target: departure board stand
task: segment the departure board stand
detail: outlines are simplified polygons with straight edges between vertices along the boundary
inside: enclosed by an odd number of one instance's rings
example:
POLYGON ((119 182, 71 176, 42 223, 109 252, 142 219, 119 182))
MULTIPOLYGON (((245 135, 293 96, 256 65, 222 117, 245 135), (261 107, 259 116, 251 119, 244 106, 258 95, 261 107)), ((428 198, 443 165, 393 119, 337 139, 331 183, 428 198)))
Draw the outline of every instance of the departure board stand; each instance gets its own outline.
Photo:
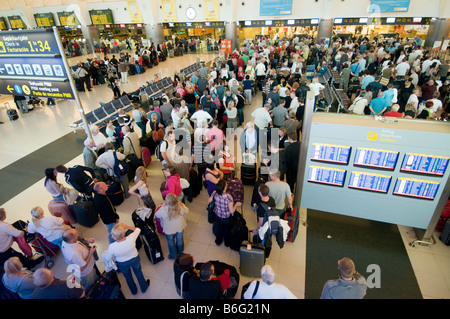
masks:
MULTIPOLYGON (((297 179, 294 198, 294 203, 297 207, 298 211, 300 210, 301 202, 301 196, 303 188, 303 181, 305 177, 305 161, 308 151, 309 140, 312 120, 312 116, 314 112, 315 96, 313 92, 309 91, 308 90, 305 102, 305 108, 304 115, 302 123, 302 131, 300 143, 300 151, 299 158, 297 179)), ((302 220, 304 225, 307 226, 307 220, 299 217, 300 220, 302 220)), ((296 214, 297 216, 300 214, 296 214)))
POLYGON ((401 119, 318 112, 313 112, 314 97, 310 95, 307 99, 302 130, 297 181, 294 199, 295 205, 304 209, 321 211, 364 219, 411 227, 415 232, 418 239, 410 243, 411 247, 415 244, 432 245, 436 240, 432 237, 437 223, 450 193, 450 150, 448 146, 450 127, 449 123, 433 120, 401 119), (336 172, 344 172, 346 177, 337 178, 336 172), (350 149, 350 156, 341 151, 350 149))

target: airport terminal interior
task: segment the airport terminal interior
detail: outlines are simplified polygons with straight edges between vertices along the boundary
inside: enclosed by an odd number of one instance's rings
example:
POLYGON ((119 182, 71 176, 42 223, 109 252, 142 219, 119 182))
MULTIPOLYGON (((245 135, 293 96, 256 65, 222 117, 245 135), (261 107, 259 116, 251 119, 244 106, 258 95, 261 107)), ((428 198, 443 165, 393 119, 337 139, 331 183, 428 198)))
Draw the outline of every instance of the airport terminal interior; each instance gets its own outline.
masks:
MULTIPOLYGON (((28 28, 36 28, 35 14, 53 13, 56 27, 65 41, 82 39, 86 43, 78 54, 66 51, 66 60, 71 67, 90 59, 119 56, 119 52, 103 52, 102 39, 117 40, 121 50, 129 53, 134 64, 135 42, 145 46, 156 42, 154 38, 166 42, 176 38, 200 40, 195 52, 189 49, 182 55, 172 56, 140 74, 128 75, 127 82, 119 84, 121 92, 132 93, 156 78, 174 77, 175 73, 200 61, 211 67, 213 62, 223 57, 224 51, 217 43, 217 50, 207 42, 221 38, 233 40, 232 49, 238 50, 248 42, 264 38, 277 39, 310 36, 323 45, 334 36, 365 35, 371 39, 384 34, 394 35, 401 39, 407 37, 425 43, 430 39, 434 19, 447 26, 444 38, 449 39, 450 1, 432 1, 439 6, 430 6, 430 1, 423 0, 399 1, 408 3, 409 9, 400 13, 382 13, 376 18, 368 10, 370 3, 383 3, 383 1, 331 0, 290 0, 290 14, 281 13, 268 16, 259 3, 271 1, 229 0, 96 1, 36 0, 7 1, 9 8, 0 8, 0 17, 16 16, 27 22, 23 32, 28 28), (79 12, 78 17, 83 27, 61 25, 58 12, 79 12), (92 25, 89 15, 90 10, 104 10, 112 13, 114 20, 92 25), (220 13, 212 20, 203 12, 213 5, 217 5, 220 13), (400 20, 420 17, 428 23, 415 26, 400 20), (390 17, 396 17, 399 24, 380 24, 390 17), (377 23, 364 22, 360 25, 359 18, 378 19, 377 23), (186 11, 188 7, 195 7, 192 20, 186 11), (175 18, 170 20, 170 6, 176 9, 175 18), (131 51, 125 44, 126 38, 131 40, 131 51), (231 21, 235 24, 231 27, 223 21, 231 21), (293 20, 294 26, 288 24, 287 20, 293 20), (271 19, 271 26, 264 22, 271 19), (310 22, 317 18, 320 23, 310 22), (321 24, 325 19, 330 24, 321 24), (94 53, 89 43, 94 44, 94 53)), ((413 227, 353 217, 301 207, 301 203, 295 202, 301 218, 296 240, 279 247, 274 239, 271 253, 265 264, 272 266, 276 274, 276 282, 285 285, 298 299, 319 299, 326 280, 338 278, 337 261, 344 257, 352 258, 360 275, 381 284, 367 288, 366 299, 450 299, 450 248, 440 241, 438 230, 433 235, 433 244, 409 244, 420 238, 413 227), (372 265, 379 265, 380 277, 374 278, 372 265)), ((56 105, 46 105, 47 98, 40 98, 44 103, 35 105, 33 110, 19 115, 19 119, 11 121, 7 115, 7 106, 16 108, 13 95, 3 93, 0 97, 0 170, 0 206, 6 210, 7 216, 5 222, 12 223, 18 220, 31 221, 30 210, 36 206, 42 206, 46 216, 50 215, 47 207, 52 198, 44 186, 44 169, 61 165, 70 167, 84 164, 82 152, 87 135, 83 129, 74 129, 69 125, 81 120, 79 106, 75 100, 55 98, 56 105)), ((184 252, 192 255, 196 263, 217 260, 233 265, 239 272, 240 262, 239 252, 215 243, 212 226, 207 219, 208 193, 205 188, 192 202, 185 201, 190 213, 186 214, 187 226, 184 232, 184 252)), ((168 258, 169 250, 165 236, 159 234, 164 260, 154 265, 150 262, 142 248, 139 252, 144 277, 151 280, 150 287, 146 292, 132 295, 123 276, 118 274, 124 296, 128 299, 179 299, 174 283, 173 260, 168 258)), ((92 91, 76 92, 85 115, 114 99, 113 93, 107 84, 92 85, 92 91)), ((163 203, 160 186, 165 179, 160 161, 153 155, 147 170, 150 192, 157 206, 163 203)), ((84 238, 94 238, 99 255, 109 248, 108 231, 100 220, 94 227, 74 225, 84 238)), ((243 214, 249 229, 257 228, 257 219, 251 203, 253 186, 244 185, 244 204, 237 210, 243 214)), ((131 196, 116 207, 121 223, 133 225, 131 214, 139 207, 136 196, 131 196)), ((263 93, 258 90, 244 109, 244 122, 252 121, 252 112, 263 105, 263 93)), ((69 275, 64 257, 59 252, 51 269, 57 278, 64 279, 69 275)), ((241 288, 248 282, 255 279, 241 275, 236 298, 240 298, 241 288)), ((62 174, 58 174, 58 181, 68 187, 62 174)), ((100 259, 96 264, 101 272, 105 268, 100 259)), ((134 130, 141 136, 140 128, 133 122, 134 130)), ((440 57, 446 57, 447 51, 442 50, 440 57)), ((148 112, 148 105, 143 105, 143 109, 148 112)), ((335 106, 327 111, 336 112, 335 106)))

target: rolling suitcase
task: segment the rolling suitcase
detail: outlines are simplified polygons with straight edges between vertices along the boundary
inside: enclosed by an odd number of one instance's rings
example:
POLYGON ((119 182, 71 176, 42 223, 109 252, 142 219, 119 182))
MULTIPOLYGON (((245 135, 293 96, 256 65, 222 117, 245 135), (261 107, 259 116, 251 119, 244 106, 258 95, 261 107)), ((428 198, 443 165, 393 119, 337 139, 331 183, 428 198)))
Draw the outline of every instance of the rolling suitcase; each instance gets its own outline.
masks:
POLYGON ((149 221, 144 221, 138 216, 136 212, 132 212, 132 220, 135 226, 141 229, 141 236, 145 252, 148 258, 152 264, 155 264, 163 260, 164 260, 163 254, 160 241, 158 236, 154 228, 149 225, 149 221))
MULTIPOLYGON (((252 277, 259 278, 261 275, 261 269, 265 263, 265 251, 264 247, 260 244, 256 244, 249 241, 244 241, 241 246, 239 251, 240 259, 240 274, 248 277, 252 277)), ((250 230, 248 235, 253 234, 250 230)))
POLYGON ((287 209, 284 214, 283 219, 287 221, 290 228, 288 235, 287 241, 290 242, 294 242, 296 237, 298 233, 299 223, 299 218, 298 214, 299 212, 297 208, 298 207, 293 207, 293 210, 287 209))
POLYGON ((51 200, 48 205, 48 209, 50 213, 54 216, 63 218, 64 220, 69 222, 72 225, 77 223, 72 207, 68 205, 67 204, 66 202, 62 202, 53 200, 51 200))
POLYGON ((87 299, 126 299, 122 292, 120 283, 118 279, 117 274, 114 270, 109 272, 104 272, 101 276, 95 283, 92 287, 87 294, 87 299))
POLYGON ((151 152, 149 148, 147 147, 142 147, 141 150, 141 157, 143 164, 144 167, 148 167, 148 166, 151 162, 151 152))
POLYGON ((244 199, 244 190, 243 183, 240 179, 234 178, 227 180, 227 192, 232 196, 233 200, 234 203, 239 202, 243 203, 244 199))
POLYGON ((106 184, 108 185, 108 189, 106 192, 106 194, 109 199, 114 206, 117 206, 124 202, 124 198, 125 200, 124 194, 121 183, 119 182, 114 182, 116 181, 106 184))
POLYGON ((7 115, 10 120, 10 121, 17 120, 19 117, 17 110, 10 107, 8 102, 5 102, 6 110, 7 115))
POLYGON ((256 181, 257 172, 256 165, 256 157, 252 154, 244 154, 243 156, 243 160, 241 166, 241 179, 244 185, 254 185, 256 181))
POLYGON ((439 238, 445 245, 449 246, 450 244, 450 220, 447 220, 447 221, 441 234, 439 238))
POLYGON ((80 200, 75 202, 72 206, 74 213, 76 219, 79 224, 86 227, 93 227, 99 220, 99 216, 97 212, 93 201, 87 200, 80 200))
POLYGON ((256 181, 256 164, 248 164, 242 163, 241 168, 241 179, 243 184, 246 185, 254 185, 256 181))
POLYGON ((169 57, 172 58, 174 57, 174 51, 175 50, 171 49, 169 51, 169 57))
POLYGON ((233 215, 232 221, 232 225, 230 227, 230 246, 229 246, 232 250, 239 251, 241 247, 242 243, 248 239, 248 233, 249 231, 247 225, 246 227, 246 222, 242 214, 236 211, 233 215))
POLYGON ((191 189, 192 193, 192 197, 197 197, 200 193, 202 189, 203 185, 202 183, 202 179, 201 175, 199 175, 197 171, 193 169, 191 169, 189 173, 189 182, 191 189))

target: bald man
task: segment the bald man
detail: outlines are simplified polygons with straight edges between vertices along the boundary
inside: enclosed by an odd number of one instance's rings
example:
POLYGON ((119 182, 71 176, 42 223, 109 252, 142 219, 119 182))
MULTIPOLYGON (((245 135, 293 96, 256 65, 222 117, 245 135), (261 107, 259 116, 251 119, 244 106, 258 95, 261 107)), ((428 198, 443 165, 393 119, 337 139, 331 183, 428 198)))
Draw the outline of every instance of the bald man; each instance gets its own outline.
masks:
POLYGON ((40 268, 34 272, 33 277, 33 281, 36 286, 36 288, 33 293, 33 299, 77 299, 85 297, 85 291, 83 287, 76 287, 69 285, 67 281, 60 280, 54 277, 52 271, 46 268, 40 268))
POLYGON ((80 241, 79 234, 76 229, 68 229, 63 234, 62 252, 66 262, 69 266, 72 265, 79 267, 80 273, 80 283, 88 292, 99 277, 98 274, 99 272, 96 268, 94 255, 96 251, 96 246, 89 247, 87 243, 93 243, 94 239, 90 239, 88 242, 84 241, 80 241))
POLYGON ((345 257, 338 261, 338 269, 341 276, 336 280, 330 280, 325 283, 324 287, 322 292, 321 299, 362 299, 366 294, 367 288, 367 284, 366 279, 355 270, 355 264, 349 257, 345 257))

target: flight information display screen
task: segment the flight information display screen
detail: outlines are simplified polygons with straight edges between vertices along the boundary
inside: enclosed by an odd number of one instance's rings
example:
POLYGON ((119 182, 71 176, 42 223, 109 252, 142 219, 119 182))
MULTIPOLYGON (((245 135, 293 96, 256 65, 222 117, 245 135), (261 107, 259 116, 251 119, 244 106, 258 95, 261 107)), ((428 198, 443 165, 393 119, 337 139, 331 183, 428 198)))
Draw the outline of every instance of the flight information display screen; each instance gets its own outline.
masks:
POLYGON ((369 167, 380 168, 385 169, 394 170, 396 163, 398 158, 399 152, 395 151, 365 148, 357 148, 355 154, 354 165, 369 167))
POLYGON ((350 174, 349 188, 352 188, 377 192, 386 193, 388 192, 389 187, 392 177, 387 175, 375 174, 363 172, 357 172, 355 171, 350 174))
POLYGON ((327 144, 313 143, 311 153, 311 160, 317 161, 321 161, 335 163, 348 164, 349 159, 351 150, 351 146, 346 146, 327 144))
POLYGON ((337 169, 324 167, 314 166, 309 166, 308 181, 311 182, 324 184, 336 186, 343 186, 344 184, 346 174, 346 170, 337 169))
POLYGON ((400 170, 406 172, 411 172, 428 174, 433 175, 443 176, 447 167, 449 163, 449 157, 422 154, 406 153, 403 160, 400 170))
POLYGON ((413 197, 427 199, 435 199, 440 183, 432 181, 428 181, 424 180, 403 178, 398 178, 394 189, 393 194, 397 195, 413 197))

